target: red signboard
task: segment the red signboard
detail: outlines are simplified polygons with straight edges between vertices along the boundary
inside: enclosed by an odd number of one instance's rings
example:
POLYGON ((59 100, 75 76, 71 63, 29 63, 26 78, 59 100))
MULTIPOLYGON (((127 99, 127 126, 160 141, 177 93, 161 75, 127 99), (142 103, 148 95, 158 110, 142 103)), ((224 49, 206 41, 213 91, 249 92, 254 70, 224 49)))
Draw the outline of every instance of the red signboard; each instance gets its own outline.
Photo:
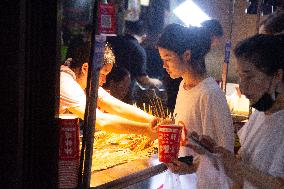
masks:
POLYGON ((100 1, 98 9, 98 30, 99 34, 101 34, 114 35, 116 32, 116 23, 115 12, 115 8, 113 4, 111 3, 101 3, 100 1))

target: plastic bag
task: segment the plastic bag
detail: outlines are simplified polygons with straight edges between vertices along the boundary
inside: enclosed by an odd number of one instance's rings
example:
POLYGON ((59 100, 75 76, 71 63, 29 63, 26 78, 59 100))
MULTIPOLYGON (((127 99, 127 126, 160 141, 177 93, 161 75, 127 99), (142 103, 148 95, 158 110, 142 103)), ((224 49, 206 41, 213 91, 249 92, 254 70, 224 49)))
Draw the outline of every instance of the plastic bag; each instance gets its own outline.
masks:
POLYGON ((229 189, 231 184, 230 181, 229 177, 226 176, 223 163, 218 159, 217 158, 217 162, 219 166, 220 181, 222 188, 220 189, 229 189))
POLYGON ((164 184, 162 189, 182 189, 180 179, 178 174, 175 174, 168 170, 166 173, 165 180, 164 184))
POLYGON ((213 155, 217 157, 213 157, 209 158, 208 156, 201 156, 201 158, 197 173, 198 180, 197 185, 198 188, 223 189, 229 189, 229 183, 228 178, 225 173, 222 161, 218 158, 218 155, 213 155))

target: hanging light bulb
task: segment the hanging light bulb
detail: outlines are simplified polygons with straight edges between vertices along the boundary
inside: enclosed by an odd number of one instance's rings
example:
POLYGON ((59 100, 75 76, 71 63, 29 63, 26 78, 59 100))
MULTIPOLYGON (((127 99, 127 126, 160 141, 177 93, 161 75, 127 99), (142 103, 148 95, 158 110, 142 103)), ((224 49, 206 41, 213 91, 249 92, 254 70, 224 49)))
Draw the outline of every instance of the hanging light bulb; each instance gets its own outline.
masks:
POLYGON ((140 0, 140 4, 143 6, 149 6, 149 1, 151 0, 140 0))
POLYGON ((188 1, 185 1, 176 7, 173 11, 174 14, 182 21, 183 21, 186 26, 201 26, 201 23, 206 20, 208 20, 211 18, 201 9, 191 0, 186 0, 188 1))

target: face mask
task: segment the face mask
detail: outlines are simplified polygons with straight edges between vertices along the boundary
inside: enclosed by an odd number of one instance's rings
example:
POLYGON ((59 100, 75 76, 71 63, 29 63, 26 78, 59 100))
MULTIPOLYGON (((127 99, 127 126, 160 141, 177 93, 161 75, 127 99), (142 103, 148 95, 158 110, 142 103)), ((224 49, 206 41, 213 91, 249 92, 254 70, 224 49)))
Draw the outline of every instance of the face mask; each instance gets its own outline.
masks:
POLYGON ((252 104, 251 105, 251 106, 259 111, 265 111, 271 108, 275 101, 271 96, 272 95, 270 95, 266 92, 256 103, 252 104))
MULTIPOLYGON (((262 95, 262 96, 256 103, 252 104, 251 103, 251 107, 252 107, 259 111, 266 111, 270 109, 273 105, 277 96, 278 96, 278 92, 277 94, 276 90, 272 97, 268 92, 266 92, 262 95)), ((270 89, 272 83, 272 79, 270 82, 269 89, 270 89)))

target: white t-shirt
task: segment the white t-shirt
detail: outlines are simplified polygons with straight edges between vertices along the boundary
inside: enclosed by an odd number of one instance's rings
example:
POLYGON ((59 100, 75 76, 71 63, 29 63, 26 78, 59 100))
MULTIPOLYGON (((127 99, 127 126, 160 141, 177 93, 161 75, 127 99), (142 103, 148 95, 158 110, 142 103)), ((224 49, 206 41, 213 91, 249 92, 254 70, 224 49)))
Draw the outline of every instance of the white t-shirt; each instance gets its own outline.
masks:
MULTIPOLYGON (((174 113, 175 117, 175 123, 180 124, 185 126, 182 137, 186 145, 187 140, 189 132, 194 131, 201 135, 207 135, 214 139, 220 147, 222 146, 231 151, 233 151, 234 143, 234 137, 232 120, 225 96, 218 85, 215 80, 209 77, 190 90, 185 90, 183 86, 185 81, 181 82, 177 96, 175 109, 174 113)), ((216 170, 207 156, 201 156, 201 161, 196 174, 179 175, 181 183, 182 189, 219 189, 228 188, 227 183, 227 178, 223 172, 216 170)), ((151 189, 156 189, 162 186, 165 180, 165 173, 151 178, 151 189)), ((181 147, 179 156, 193 155, 195 157, 198 155, 189 148, 185 147, 181 147)))
MULTIPOLYGON (((209 136, 216 141, 217 145, 225 148, 233 152, 234 142, 234 132, 231 115, 227 103, 225 96, 216 82, 212 77, 208 77, 193 88, 189 90, 185 90, 183 86, 185 81, 181 82, 177 96, 175 110, 174 112, 176 124, 181 124, 185 126, 182 137, 183 143, 187 144, 190 132, 194 131, 201 135, 205 135, 209 136)), ((224 173, 221 173, 215 169, 209 158, 205 156, 201 156, 199 167, 196 173, 197 177, 197 188, 206 188, 215 189, 224 188, 224 177, 224 173)), ((180 156, 190 155, 197 156, 191 149, 185 147, 181 147, 180 156)), ((184 175, 191 179, 192 179, 192 175, 184 175)))
MULTIPOLYGON (((249 120, 238 133, 240 139, 241 147, 239 153, 243 161, 253 166, 263 172, 275 176, 284 178, 284 110, 282 110, 277 112, 270 115, 265 115, 264 112, 255 111, 251 116, 249 120)), ((257 188, 245 180, 244 189, 253 189, 257 188)))
MULTIPOLYGON (((78 107, 80 106, 85 107, 86 103, 86 96, 84 91, 78 83, 77 84, 75 73, 69 68, 65 66, 61 66, 60 75, 60 104, 59 113, 64 113, 68 112, 67 109, 73 107, 78 107)), ((98 99, 102 99, 103 96, 108 94, 109 95, 103 88, 99 87, 98 94, 98 99)))
POLYGON ((213 78, 209 77, 200 82, 197 86, 189 90, 185 90, 183 86, 185 81, 182 81, 180 85, 179 90, 176 101, 175 112, 174 110, 175 120, 176 124, 184 124, 187 131, 183 133, 183 140, 186 140, 185 143, 187 142, 188 136, 184 136, 193 131, 197 132, 200 135, 205 135, 209 136, 215 140, 219 146, 225 147, 225 148, 233 152, 234 141, 232 118, 229 110, 225 96, 223 92, 217 84, 213 78))

